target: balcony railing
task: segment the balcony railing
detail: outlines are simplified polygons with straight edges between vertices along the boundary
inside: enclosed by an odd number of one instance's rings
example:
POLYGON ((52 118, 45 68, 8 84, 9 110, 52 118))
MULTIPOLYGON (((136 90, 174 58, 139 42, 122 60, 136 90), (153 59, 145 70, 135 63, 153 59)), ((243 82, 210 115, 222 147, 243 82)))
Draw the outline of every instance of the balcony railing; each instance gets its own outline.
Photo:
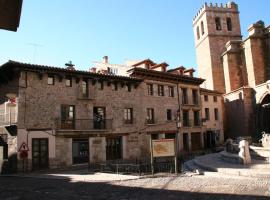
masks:
POLYGON ((59 130, 107 130, 112 129, 112 119, 103 119, 99 120, 89 119, 83 119, 65 120, 59 119, 58 121, 57 119, 56 128, 59 130))
POLYGON ((6 126, 13 125, 17 123, 17 112, 9 112, 11 113, 1 114, 0 115, 0 126, 6 126))
POLYGON ((198 121, 194 121, 194 119, 192 120, 183 120, 183 127, 199 127, 203 125, 201 121, 199 119, 198 121))
POLYGON ((157 123, 157 120, 155 119, 146 119, 145 123, 148 125, 155 124, 157 123))

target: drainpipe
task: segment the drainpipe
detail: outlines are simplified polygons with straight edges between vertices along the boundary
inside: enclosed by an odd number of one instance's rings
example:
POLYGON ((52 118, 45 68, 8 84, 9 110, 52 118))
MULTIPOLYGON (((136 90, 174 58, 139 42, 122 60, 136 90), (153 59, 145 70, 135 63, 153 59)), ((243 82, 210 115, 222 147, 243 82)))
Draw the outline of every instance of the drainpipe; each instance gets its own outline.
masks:
POLYGON ((177 158, 178 159, 179 143, 179 137, 181 133, 180 131, 181 125, 181 109, 180 96, 179 89, 179 85, 177 82, 176 86, 177 90, 177 98, 178 110, 176 119, 176 123, 177 133, 175 137, 176 143, 175 161, 175 168, 176 168, 175 172, 177 175, 178 171, 178 162, 177 158))

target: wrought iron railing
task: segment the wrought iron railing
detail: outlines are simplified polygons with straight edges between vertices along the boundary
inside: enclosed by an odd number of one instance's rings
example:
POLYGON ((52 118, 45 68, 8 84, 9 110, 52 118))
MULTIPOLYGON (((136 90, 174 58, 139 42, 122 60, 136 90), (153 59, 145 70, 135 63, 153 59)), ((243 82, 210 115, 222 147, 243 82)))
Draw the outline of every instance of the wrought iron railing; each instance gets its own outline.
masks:
POLYGON ((0 126, 4 126, 13 125, 17 123, 17 112, 9 112, 11 113, 0 114, 0 126))
MULTIPOLYGON (((147 174, 151 174, 152 172, 152 167, 150 162, 148 161, 144 162, 134 161, 135 162, 130 161, 126 161, 120 160, 122 161, 110 161, 99 163, 90 163, 89 166, 89 171, 107 172, 121 174, 140 174, 138 175, 147 174)), ((175 163, 172 161, 170 161, 165 162, 154 162, 153 167, 154 173, 174 173, 175 171, 175 163)), ((178 172, 181 172, 181 164, 179 160, 178 161, 178 172)))
POLYGON ((112 119, 102 119, 98 120, 92 119, 76 119, 72 120, 68 119, 67 120, 59 119, 58 121, 57 119, 56 127, 59 131, 59 129, 66 130, 107 130, 112 129, 112 119))
POLYGON ((201 120, 200 119, 196 120, 192 119, 193 120, 183 120, 183 127, 201 127, 203 124, 201 120))

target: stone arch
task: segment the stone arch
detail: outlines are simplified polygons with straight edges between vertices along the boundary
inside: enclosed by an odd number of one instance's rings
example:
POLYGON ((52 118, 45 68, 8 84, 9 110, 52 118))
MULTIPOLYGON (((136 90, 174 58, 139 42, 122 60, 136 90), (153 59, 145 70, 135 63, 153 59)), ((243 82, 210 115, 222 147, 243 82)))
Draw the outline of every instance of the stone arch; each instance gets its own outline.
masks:
POLYGON ((269 133, 270 133, 270 94, 269 92, 265 92, 259 100, 258 105, 258 114, 257 112, 258 118, 258 124, 260 133, 264 132, 269 133))

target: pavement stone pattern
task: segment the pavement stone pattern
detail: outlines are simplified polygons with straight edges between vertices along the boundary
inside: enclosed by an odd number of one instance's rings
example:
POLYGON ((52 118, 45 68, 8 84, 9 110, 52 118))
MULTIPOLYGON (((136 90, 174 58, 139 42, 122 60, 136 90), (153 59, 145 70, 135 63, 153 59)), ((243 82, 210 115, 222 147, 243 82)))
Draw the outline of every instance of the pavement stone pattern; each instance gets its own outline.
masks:
POLYGON ((46 179, 40 175, 32 175, 32 177, 14 176, 6 177, 0 175, 0 200, 12 200, 61 199, 95 199, 126 200, 149 199, 196 199, 200 200, 209 199, 221 199, 225 200, 230 199, 248 200, 255 199, 265 199, 269 200, 270 196, 270 179, 261 179, 242 177, 227 176, 217 173, 207 176, 197 175, 193 173, 185 173, 177 175, 168 175, 158 176, 153 178, 149 177, 138 177, 135 179, 130 179, 131 176, 120 175, 123 179, 116 178, 118 175, 104 174, 77 174, 76 176, 70 173, 66 174, 62 173, 59 178, 58 174, 47 175, 46 179), (94 178, 103 177, 103 182, 94 178), (108 181, 104 182, 106 176, 108 181))

